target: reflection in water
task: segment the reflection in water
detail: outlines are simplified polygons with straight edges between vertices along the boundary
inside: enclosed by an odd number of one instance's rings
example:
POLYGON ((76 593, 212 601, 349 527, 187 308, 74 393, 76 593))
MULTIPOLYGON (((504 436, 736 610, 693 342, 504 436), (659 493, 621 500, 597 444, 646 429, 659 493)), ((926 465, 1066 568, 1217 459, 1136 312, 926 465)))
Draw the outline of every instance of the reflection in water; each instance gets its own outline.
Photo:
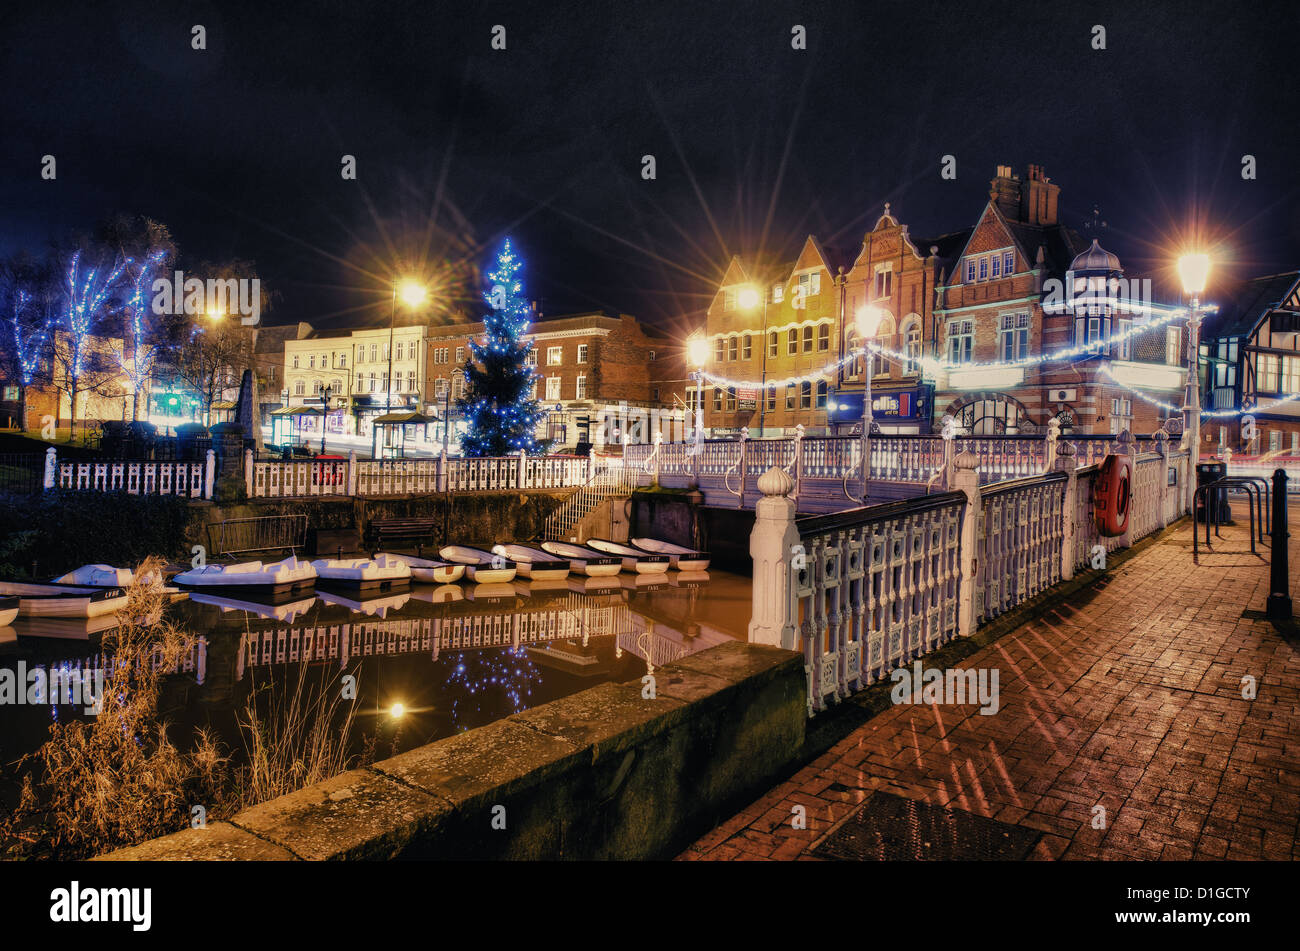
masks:
MULTIPOLYGON (((344 677, 354 678, 356 711, 363 731, 383 741, 385 755, 475 727, 605 681, 629 681, 684 656, 745 635, 750 609, 750 579, 721 573, 675 572, 661 575, 414 587, 411 592, 360 601, 329 593, 274 606, 198 593, 171 608, 181 625, 198 636, 164 687, 160 713, 184 731, 210 727, 232 751, 244 748, 237 719, 255 692, 286 690, 306 667, 336 687, 344 677), (392 712, 402 710, 400 730, 392 712)), ((95 649, 100 635, 77 620, 78 629, 49 630, 50 621, 17 620, 14 639, 0 631, 0 667, 11 667, 20 658, 32 663, 94 667, 105 662, 95 649)), ((0 754, 7 763, 42 743, 45 724, 28 707, 0 709, 0 754)))

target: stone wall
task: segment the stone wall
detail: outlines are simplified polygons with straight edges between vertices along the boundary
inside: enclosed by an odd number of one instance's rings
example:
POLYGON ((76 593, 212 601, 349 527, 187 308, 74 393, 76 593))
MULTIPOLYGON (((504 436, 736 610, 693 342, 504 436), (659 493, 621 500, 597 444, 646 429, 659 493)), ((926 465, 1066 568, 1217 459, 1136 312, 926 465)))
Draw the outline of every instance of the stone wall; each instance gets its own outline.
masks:
POLYGON ((191 829, 101 857, 108 860, 357 859, 666 859, 791 771, 802 758, 806 724, 806 686, 801 655, 782 649, 736 642, 722 645, 657 669, 657 696, 646 700, 640 682, 603 685, 388 759, 251 808, 205 829, 191 829))

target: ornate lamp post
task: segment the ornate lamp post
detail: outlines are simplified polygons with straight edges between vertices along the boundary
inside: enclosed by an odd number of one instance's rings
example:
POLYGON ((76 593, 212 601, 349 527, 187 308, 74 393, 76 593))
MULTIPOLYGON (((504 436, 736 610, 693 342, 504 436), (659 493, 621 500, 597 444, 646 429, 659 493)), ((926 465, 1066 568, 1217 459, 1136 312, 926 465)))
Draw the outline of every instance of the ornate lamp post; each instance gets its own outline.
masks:
POLYGON ((1199 459, 1200 446, 1199 335, 1201 320, 1199 311, 1201 294, 1206 286, 1211 263, 1208 255, 1201 253, 1183 255, 1178 259, 1177 266, 1184 291, 1190 296, 1190 313, 1188 319, 1188 370, 1183 408, 1184 430, 1188 435, 1188 449, 1193 470, 1199 459))
POLYGON ((872 395, 873 351, 870 341, 877 334, 883 315, 879 309, 865 304, 856 311, 856 323, 858 332, 863 344, 864 378, 864 391, 861 433, 862 500, 865 505, 868 493, 870 474, 870 430, 873 423, 872 395))

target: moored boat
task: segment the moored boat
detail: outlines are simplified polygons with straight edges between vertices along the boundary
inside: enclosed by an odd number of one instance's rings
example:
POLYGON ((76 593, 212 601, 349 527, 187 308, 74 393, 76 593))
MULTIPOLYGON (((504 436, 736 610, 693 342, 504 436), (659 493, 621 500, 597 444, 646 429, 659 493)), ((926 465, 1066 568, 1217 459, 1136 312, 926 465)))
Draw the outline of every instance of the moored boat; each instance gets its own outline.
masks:
POLYGON ((411 567, 389 554, 380 554, 372 559, 363 558, 345 559, 319 559, 312 563, 319 577, 319 584, 326 587, 332 586, 344 588, 362 595, 377 594, 402 589, 410 584, 412 577, 411 567))
POLYGON ((544 551, 527 546, 512 544, 498 544, 493 547, 492 552, 515 562, 518 576, 537 581, 561 581, 567 577, 570 571, 569 559, 560 558, 544 551))
POLYGON ((466 566, 466 575, 469 580, 483 584, 504 584, 513 580, 517 573, 516 563, 502 555, 467 546, 450 545, 441 549, 439 553, 443 559, 466 566))
POLYGON ((390 553, 379 553, 376 557, 384 557, 405 563, 410 568, 412 579, 416 582, 427 584, 450 584, 461 580, 467 570, 465 565, 451 562, 422 558, 409 555, 390 553))
POLYGON ((251 596, 255 599, 288 598, 311 590, 317 581, 318 573, 311 563, 299 561, 294 555, 279 562, 263 563, 259 561, 231 564, 209 564, 174 575, 173 583, 183 588, 217 593, 230 597, 251 596))
POLYGON ((663 574, 669 569, 671 562, 669 555, 651 553, 631 546, 604 539, 593 538, 588 540, 587 546, 595 551, 621 558, 624 569, 641 574, 663 574))
POLYGON ((125 607, 128 601, 125 589, 119 587, 103 588, 47 583, 0 581, 0 597, 18 597, 19 617, 51 617, 92 618, 115 613, 125 607))
POLYGON ((705 571, 709 566, 711 558, 709 553, 693 549, 673 543, 648 537, 631 538, 630 546, 655 554, 664 554, 669 555, 672 567, 682 571, 705 571))
MULTIPOLYGON (((582 554, 570 554, 546 550, 544 544, 541 548, 517 544, 496 546, 496 549, 502 549, 504 554, 518 561, 524 558, 542 559, 557 558, 567 559, 570 573, 592 577, 617 575, 622 569, 622 562, 620 558, 585 548, 582 554)), ((572 546, 579 549, 583 546, 572 546)))

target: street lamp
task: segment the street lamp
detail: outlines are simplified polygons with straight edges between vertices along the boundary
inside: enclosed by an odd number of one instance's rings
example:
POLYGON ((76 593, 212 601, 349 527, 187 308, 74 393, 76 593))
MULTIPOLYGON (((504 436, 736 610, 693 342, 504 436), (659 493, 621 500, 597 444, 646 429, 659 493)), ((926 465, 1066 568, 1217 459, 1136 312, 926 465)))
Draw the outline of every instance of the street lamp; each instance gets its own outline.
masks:
POLYGON ((737 301, 741 309, 747 311, 752 311, 758 307, 761 300, 762 316, 760 335, 760 343, 763 353, 760 395, 760 415, 759 438, 764 437, 765 413, 767 401, 766 386, 766 362, 769 348, 766 336, 766 322, 768 294, 762 293, 752 285, 747 285, 739 291, 737 301))
POLYGON ((856 311, 856 326, 863 345, 864 379, 864 392, 861 431, 862 500, 865 505, 868 492, 870 473, 869 453, 870 431, 873 420, 872 395, 873 358, 871 340, 878 331, 884 315, 878 308, 865 304, 856 311))
POLYGON ((1200 315, 1200 296, 1207 284, 1211 264, 1209 256, 1203 253, 1194 253, 1181 256, 1176 263, 1184 291, 1190 296, 1190 311, 1188 319, 1188 377, 1186 383, 1183 409, 1184 429, 1188 436, 1187 441, 1191 464, 1194 468, 1199 459, 1200 443, 1199 347, 1200 315))
POLYGON ((412 310, 421 306, 427 300, 428 290, 426 286, 410 278, 396 280, 392 286, 392 305, 390 315, 390 336, 388 344, 388 365, 385 408, 385 412, 391 411, 391 404, 394 386, 393 371, 393 349, 396 307, 399 296, 405 306, 412 310))

